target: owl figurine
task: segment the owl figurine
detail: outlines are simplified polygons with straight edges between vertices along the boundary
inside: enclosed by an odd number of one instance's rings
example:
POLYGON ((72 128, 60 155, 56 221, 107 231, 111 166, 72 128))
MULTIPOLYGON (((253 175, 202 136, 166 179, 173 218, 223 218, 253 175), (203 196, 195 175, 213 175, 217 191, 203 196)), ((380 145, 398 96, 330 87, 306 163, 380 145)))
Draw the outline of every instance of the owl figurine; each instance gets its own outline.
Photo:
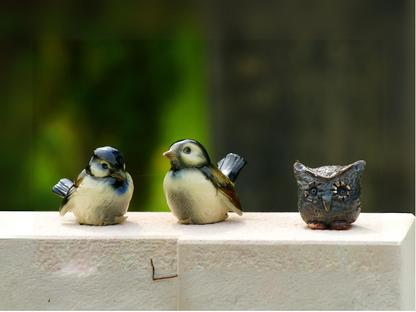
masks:
POLYGON ((297 161, 294 165, 294 172, 298 186, 298 209, 302 218, 311 229, 323 229, 346 230, 350 228, 352 223, 355 222, 359 215, 361 210, 360 196, 361 192, 361 175, 365 165, 365 161, 360 160, 346 166, 324 166, 316 168, 309 168, 297 161))

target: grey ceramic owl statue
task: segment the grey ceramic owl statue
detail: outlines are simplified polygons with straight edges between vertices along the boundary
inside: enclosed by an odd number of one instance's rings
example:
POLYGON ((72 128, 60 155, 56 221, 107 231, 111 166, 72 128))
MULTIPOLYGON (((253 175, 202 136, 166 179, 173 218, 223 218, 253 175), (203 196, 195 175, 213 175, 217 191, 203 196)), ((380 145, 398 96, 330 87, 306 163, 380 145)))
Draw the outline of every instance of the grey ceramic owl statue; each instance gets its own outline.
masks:
POLYGON ((356 221, 360 213, 361 209, 360 194, 361 196, 361 175, 365 165, 365 161, 360 160, 346 166, 324 166, 316 168, 309 168, 297 161, 294 165, 294 173, 297 180, 298 188, 298 208, 301 216, 311 229, 326 229, 345 230, 350 228, 352 223, 356 221))

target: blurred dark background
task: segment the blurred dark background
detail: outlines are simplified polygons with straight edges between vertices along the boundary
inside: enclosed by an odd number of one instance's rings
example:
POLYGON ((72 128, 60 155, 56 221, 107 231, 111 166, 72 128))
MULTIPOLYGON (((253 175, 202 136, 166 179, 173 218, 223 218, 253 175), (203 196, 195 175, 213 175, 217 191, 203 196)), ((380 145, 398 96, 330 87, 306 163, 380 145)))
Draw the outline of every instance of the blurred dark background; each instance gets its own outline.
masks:
POLYGON ((339 0, 263 1, 108 1, 1 1, 0 6, 0 83, 2 146, 1 210, 58 210, 60 200, 50 189, 62 177, 74 179, 87 163, 94 149, 106 145, 114 146, 123 153, 127 169, 134 179, 135 191, 129 211, 168 211, 162 188, 163 178, 171 165, 162 155, 175 140, 193 137, 206 147, 212 159, 217 161, 228 152, 236 152, 249 161, 235 186, 245 211, 272 212, 297 211, 296 184, 292 164, 297 160, 310 167, 326 165, 346 165, 360 159, 367 161, 362 180, 362 212, 415 212, 415 206, 415 48, 414 1, 339 0))

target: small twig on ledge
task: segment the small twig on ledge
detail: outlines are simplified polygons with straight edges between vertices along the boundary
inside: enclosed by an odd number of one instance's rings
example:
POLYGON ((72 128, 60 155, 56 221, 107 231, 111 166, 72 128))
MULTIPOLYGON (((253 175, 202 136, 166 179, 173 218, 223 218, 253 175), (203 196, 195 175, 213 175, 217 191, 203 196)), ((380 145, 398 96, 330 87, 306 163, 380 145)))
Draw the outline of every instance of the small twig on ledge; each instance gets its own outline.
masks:
POLYGON ((152 259, 150 259, 151 264, 152 268, 152 277, 153 281, 158 280, 172 278, 178 277, 178 275, 177 274, 173 276, 162 277, 156 278, 154 277, 155 273, 155 267, 154 267, 152 259))

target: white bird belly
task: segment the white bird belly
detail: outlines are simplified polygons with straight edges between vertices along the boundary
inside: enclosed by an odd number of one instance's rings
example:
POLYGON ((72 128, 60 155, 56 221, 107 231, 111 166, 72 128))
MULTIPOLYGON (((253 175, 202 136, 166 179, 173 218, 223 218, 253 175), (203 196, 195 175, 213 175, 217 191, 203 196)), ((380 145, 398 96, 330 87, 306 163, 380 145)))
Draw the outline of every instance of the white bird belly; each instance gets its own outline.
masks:
POLYGON ((169 171, 164 180, 164 190, 168 206, 174 215, 181 221, 189 220, 189 223, 212 223, 221 221, 228 217, 227 213, 230 208, 228 199, 221 194, 214 186, 211 181, 207 180, 204 174, 197 169, 190 168, 175 172, 169 171))
POLYGON ((98 225, 119 223, 127 218, 122 216, 127 212, 134 188, 131 176, 127 173, 127 182, 130 187, 128 187, 124 194, 117 194, 118 190, 113 187, 105 178, 94 179, 86 176, 76 191, 76 193, 70 199, 66 211, 71 210, 79 222, 83 224, 98 225))

